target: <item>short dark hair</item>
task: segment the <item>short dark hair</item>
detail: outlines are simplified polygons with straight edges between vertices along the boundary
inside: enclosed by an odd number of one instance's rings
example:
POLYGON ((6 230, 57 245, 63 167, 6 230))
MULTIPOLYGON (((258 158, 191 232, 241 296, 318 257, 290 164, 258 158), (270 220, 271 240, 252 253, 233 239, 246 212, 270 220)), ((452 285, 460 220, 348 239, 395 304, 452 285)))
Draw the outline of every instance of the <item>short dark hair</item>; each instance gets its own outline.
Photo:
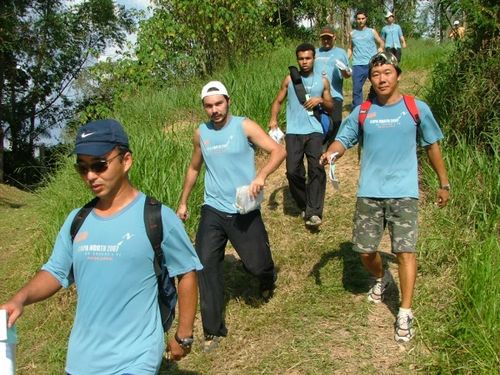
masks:
POLYGON ((366 11, 364 10, 358 10, 355 15, 355 17, 356 19, 358 15, 363 14, 367 19, 368 17, 368 15, 366 11))
POLYGON ((312 51, 313 55, 314 58, 315 56, 315 48, 312 44, 308 43, 303 43, 298 46, 297 47, 295 53, 296 51, 296 56, 298 59, 298 54, 299 52, 312 51))

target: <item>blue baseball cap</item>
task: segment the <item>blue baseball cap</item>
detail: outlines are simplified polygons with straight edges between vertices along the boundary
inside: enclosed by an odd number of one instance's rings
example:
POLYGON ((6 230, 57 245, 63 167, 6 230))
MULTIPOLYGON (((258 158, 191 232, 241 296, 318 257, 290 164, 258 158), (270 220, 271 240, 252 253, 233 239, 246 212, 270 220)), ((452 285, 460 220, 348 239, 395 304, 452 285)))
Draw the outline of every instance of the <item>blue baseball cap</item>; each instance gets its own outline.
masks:
POLYGON ((122 126, 118 121, 111 119, 106 119, 104 120, 96 120, 88 123, 79 129, 76 138, 74 153, 78 154, 94 156, 102 156, 110 152, 115 146, 122 146, 130 150, 128 137, 122 126))

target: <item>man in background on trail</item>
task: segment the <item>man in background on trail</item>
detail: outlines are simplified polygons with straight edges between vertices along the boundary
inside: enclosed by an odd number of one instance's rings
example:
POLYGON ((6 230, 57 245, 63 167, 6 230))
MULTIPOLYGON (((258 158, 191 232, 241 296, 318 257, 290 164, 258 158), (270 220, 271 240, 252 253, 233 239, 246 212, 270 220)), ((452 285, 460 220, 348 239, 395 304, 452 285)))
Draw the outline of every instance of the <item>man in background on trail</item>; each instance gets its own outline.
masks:
POLYGON ((210 119, 195 130, 191 161, 186 173, 183 189, 176 214, 183 220, 188 219, 188 199, 204 162, 206 167, 205 174, 204 203, 201 209, 201 217, 196 237, 195 247, 204 268, 199 273, 200 303, 203 331, 205 336, 204 351, 209 352, 216 348, 223 337, 228 334, 224 319, 224 254, 228 239, 241 259, 244 269, 259 279, 261 296, 265 301, 272 297, 277 276, 270 249, 268 237, 257 202, 261 201, 266 178, 276 170, 285 158, 285 149, 269 137, 259 125, 250 119, 231 115, 230 110, 230 98, 226 88, 220 81, 211 81, 204 86, 201 93, 202 106, 210 119), (270 155, 266 164, 256 173, 254 147, 260 147, 270 155), (238 202, 240 198, 254 204, 246 210, 242 210, 238 202))
POLYGON ((330 91, 330 83, 321 73, 314 71, 315 47, 305 42, 296 48, 296 56, 299 66, 303 85, 308 98, 302 106, 298 98, 290 75, 286 76, 272 105, 269 126, 270 130, 278 127, 278 116, 283 102, 288 96, 286 111, 286 134, 285 138, 287 155, 286 160, 286 172, 291 194, 302 213, 306 225, 310 227, 318 227, 322 222, 323 211, 326 183, 326 176, 324 168, 319 163, 319 158, 321 154, 324 137, 322 125, 314 115, 313 109, 320 105, 330 114, 333 108, 333 101, 330 91), (304 154, 307 160, 307 184, 304 163, 304 154))
POLYGON ((461 26, 460 25, 460 21, 458 20, 456 20, 453 22, 453 26, 451 31, 449 34, 449 38, 453 40, 460 40, 464 38, 465 34, 465 27, 461 26))
POLYGON ((388 11, 385 16, 387 24, 382 28, 380 36, 384 42, 385 47, 385 51, 389 52, 396 56, 399 62, 401 62, 402 48, 406 48, 406 43, 401 27, 395 23, 395 18, 393 13, 388 11))
POLYGON ((417 269, 416 259, 418 191, 418 174, 417 145, 424 147, 431 165, 436 173, 440 186, 438 190, 436 205, 443 208, 448 202, 450 185, 438 142, 444 137, 429 108, 424 102, 402 95, 398 87, 401 72, 396 56, 383 51, 371 58, 369 65, 369 76, 376 95, 366 113, 366 121, 362 128, 359 121, 361 106, 356 109, 345 119, 335 140, 321 157, 321 162, 325 164, 341 157, 348 148, 362 142, 361 164, 353 232, 353 250, 360 253, 363 265, 376 279, 368 295, 368 300, 375 303, 381 303, 388 284, 393 280, 389 270, 384 270, 381 257, 377 250, 387 222, 392 244, 392 252, 397 255, 401 295, 401 302, 395 325, 395 340, 406 343, 414 336, 413 315, 411 308, 417 269), (411 98, 418 111, 419 121, 415 121, 406 102, 411 98))
POLYGON ((330 93, 333 99, 333 109, 331 115, 332 123, 333 127, 326 136, 328 138, 326 144, 330 140, 334 140, 340 126, 342 120, 343 98, 343 80, 351 77, 352 70, 348 67, 349 63, 346 51, 339 47, 335 46, 336 37, 334 29, 330 26, 326 26, 321 29, 320 34, 321 47, 316 49, 314 64, 314 71, 322 74, 330 83, 330 93))
POLYGON ((378 52, 384 51, 384 42, 380 37, 376 30, 367 26, 368 17, 366 11, 360 10, 355 14, 355 19, 357 24, 357 28, 351 32, 348 50, 347 49, 348 58, 352 58, 352 69, 353 91, 352 110, 357 106, 361 104, 363 100, 363 86, 368 76, 368 64, 371 57, 377 53, 377 43, 379 47, 378 52))
MULTIPOLYGON (((11 327, 23 313, 24 306, 47 299, 63 287, 69 287, 74 281, 77 291, 77 306, 74 324, 70 335, 65 370, 68 375, 89 375, 156 374, 160 367, 165 347, 163 330, 158 300, 158 285, 154 267, 155 254, 144 227, 145 195, 131 185, 128 174, 133 162, 127 134, 116 120, 98 120, 89 123, 79 129, 76 139, 76 170, 98 200, 72 240, 70 233, 73 220, 80 210, 76 208, 68 215, 57 237, 53 251, 48 261, 36 275, 6 303, 0 307, 10 315, 8 323, 11 327)), ((162 205, 161 210, 164 237, 161 246, 170 276, 178 276, 179 306, 178 328, 174 338, 169 339, 168 347, 172 358, 177 360, 189 353, 192 341, 193 327, 197 303, 197 279, 195 271, 202 268, 183 226, 172 210, 162 205)))

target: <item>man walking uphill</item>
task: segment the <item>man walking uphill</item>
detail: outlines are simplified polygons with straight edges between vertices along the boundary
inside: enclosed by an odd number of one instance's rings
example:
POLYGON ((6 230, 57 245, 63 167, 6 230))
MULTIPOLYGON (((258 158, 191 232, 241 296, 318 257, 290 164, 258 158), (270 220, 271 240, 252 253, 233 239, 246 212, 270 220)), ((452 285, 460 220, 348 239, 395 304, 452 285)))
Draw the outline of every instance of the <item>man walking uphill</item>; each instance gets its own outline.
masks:
POLYGON ((335 46, 336 36, 333 28, 327 25, 321 29, 320 34, 321 47, 317 49, 314 64, 314 71, 322 74, 330 83, 330 92, 333 99, 333 107, 331 116, 333 128, 328 136, 328 140, 334 140, 340 126, 342 120, 343 98, 343 79, 351 77, 351 71, 348 67, 349 62, 346 51, 339 47, 335 46))
MULTIPOLYGON (((67 287, 74 282, 77 290, 77 306, 74 323, 69 340, 65 372, 72 375, 91 375, 156 374, 160 366, 164 349, 164 334, 158 300, 158 286, 154 263, 155 253, 145 228, 145 195, 130 184, 128 174, 133 162, 127 134, 116 120, 98 120, 81 127, 76 138, 76 169, 85 183, 97 198, 94 207, 72 239, 72 222, 80 210, 73 210, 68 216, 59 233, 49 260, 35 276, 1 308, 8 310, 10 326, 20 317, 26 305, 46 299, 56 293, 62 286, 67 287)), ((173 359, 180 359, 190 351, 197 300, 197 280, 195 271, 202 268, 181 222, 170 209, 160 206, 164 237, 161 246, 163 261, 171 277, 178 276, 179 315, 177 332, 168 344, 173 359)))
POLYGON ((314 108, 321 105, 328 113, 332 113, 333 101, 330 92, 330 85, 327 79, 313 70, 315 54, 315 49, 313 45, 305 43, 296 47, 296 56, 300 70, 301 80, 306 93, 306 100, 302 105, 297 95, 290 75, 286 76, 272 105, 269 128, 274 130, 278 125, 278 116, 283 102, 288 96, 286 112, 286 134, 285 138, 287 154, 286 163, 286 170, 289 187, 292 196, 301 211, 307 226, 314 227, 321 226, 326 184, 326 175, 324 169, 319 163, 324 138, 322 126, 313 113, 314 108), (307 159, 307 184, 304 164, 304 154, 307 159))
POLYGON ((326 163, 338 153, 337 157, 342 156, 346 149, 362 141, 361 168, 357 196, 353 235, 353 250, 360 253, 362 262, 366 269, 373 274, 376 280, 368 295, 368 300, 375 303, 381 303, 388 284, 392 279, 389 270, 384 270, 381 257, 377 250, 387 222, 393 251, 397 255, 401 295, 401 303, 395 324, 395 341, 407 342, 414 336, 413 315, 411 308, 417 269, 416 258, 418 191, 418 172, 417 145, 424 146, 431 165, 435 171, 440 184, 437 196, 437 205, 442 208, 447 204, 450 186, 438 143, 443 135, 428 106, 423 102, 401 94, 398 87, 401 72, 396 56, 383 51, 370 59, 369 68, 370 80, 376 94, 373 103, 367 102, 356 109, 344 121, 335 141, 321 157, 322 163, 326 163))
POLYGON ((376 30, 367 26, 368 17, 365 11, 360 10, 356 13, 355 18, 357 24, 357 28, 351 32, 349 48, 347 52, 350 59, 352 57, 353 98, 352 105, 352 110, 361 103, 363 99, 363 86, 368 76, 368 64, 371 57, 377 53, 377 49, 376 42, 379 46, 378 51, 381 52, 384 48, 384 43, 378 34, 376 30))
POLYGON ((401 48, 406 48, 406 43, 401 27, 395 23, 395 18, 393 12, 387 12, 385 17, 387 24, 382 29, 380 34, 385 46, 385 50, 395 55, 400 63, 402 54, 401 48))
POLYGON ((205 338, 204 349, 209 352, 216 348, 221 339, 227 335, 227 330, 224 320, 224 253, 228 239, 242 260, 244 268, 259 279, 261 296, 266 300, 271 297, 275 286, 276 272, 269 245, 269 240, 258 206, 241 211, 235 203, 238 188, 248 185, 248 194, 242 198, 254 202, 263 190, 267 176, 277 169, 285 157, 285 150, 267 135, 258 124, 248 118, 233 116, 229 112, 230 100, 226 87, 220 81, 211 81, 204 86, 201 93, 201 100, 209 121, 201 124, 194 134, 192 158, 186 174, 177 214, 184 221, 188 216, 188 198, 200 172, 203 162, 206 166, 204 196, 204 204, 201 209, 201 217, 196 237, 195 247, 204 268, 199 274, 200 302, 202 321, 205 338), (266 163, 256 174, 255 165, 255 145, 271 155, 266 163))

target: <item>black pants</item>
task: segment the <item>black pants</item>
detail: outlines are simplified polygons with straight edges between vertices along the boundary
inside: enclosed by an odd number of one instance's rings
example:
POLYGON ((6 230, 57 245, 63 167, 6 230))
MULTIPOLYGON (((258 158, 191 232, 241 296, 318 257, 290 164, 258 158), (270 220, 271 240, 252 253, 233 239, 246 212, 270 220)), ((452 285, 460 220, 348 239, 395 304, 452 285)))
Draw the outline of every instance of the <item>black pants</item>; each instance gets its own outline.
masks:
POLYGON ((262 289, 270 289, 274 281, 274 264, 270 249, 268 235, 261 217, 260 210, 255 210, 245 215, 224 213, 204 204, 201 210, 201 218, 196 237, 195 249, 204 268, 198 272, 198 278, 200 293, 200 306, 204 335, 227 336, 227 330, 224 320, 224 257, 226 244, 229 240, 242 260, 245 270, 259 278, 262 289))
POLYGON ((398 62, 401 62, 402 54, 402 52, 400 48, 385 48, 385 52, 386 51, 391 53, 397 58, 398 62))
POLYGON ((323 166, 318 163, 322 152, 323 134, 317 133, 304 135, 287 134, 285 138, 287 155, 286 160, 286 171, 290 191, 300 210, 305 211, 306 218, 316 215, 322 217, 324 202, 326 183, 326 174, 323 166), (306 156, 307 162, 307 184, 304 163, 304 155, 306 156))

